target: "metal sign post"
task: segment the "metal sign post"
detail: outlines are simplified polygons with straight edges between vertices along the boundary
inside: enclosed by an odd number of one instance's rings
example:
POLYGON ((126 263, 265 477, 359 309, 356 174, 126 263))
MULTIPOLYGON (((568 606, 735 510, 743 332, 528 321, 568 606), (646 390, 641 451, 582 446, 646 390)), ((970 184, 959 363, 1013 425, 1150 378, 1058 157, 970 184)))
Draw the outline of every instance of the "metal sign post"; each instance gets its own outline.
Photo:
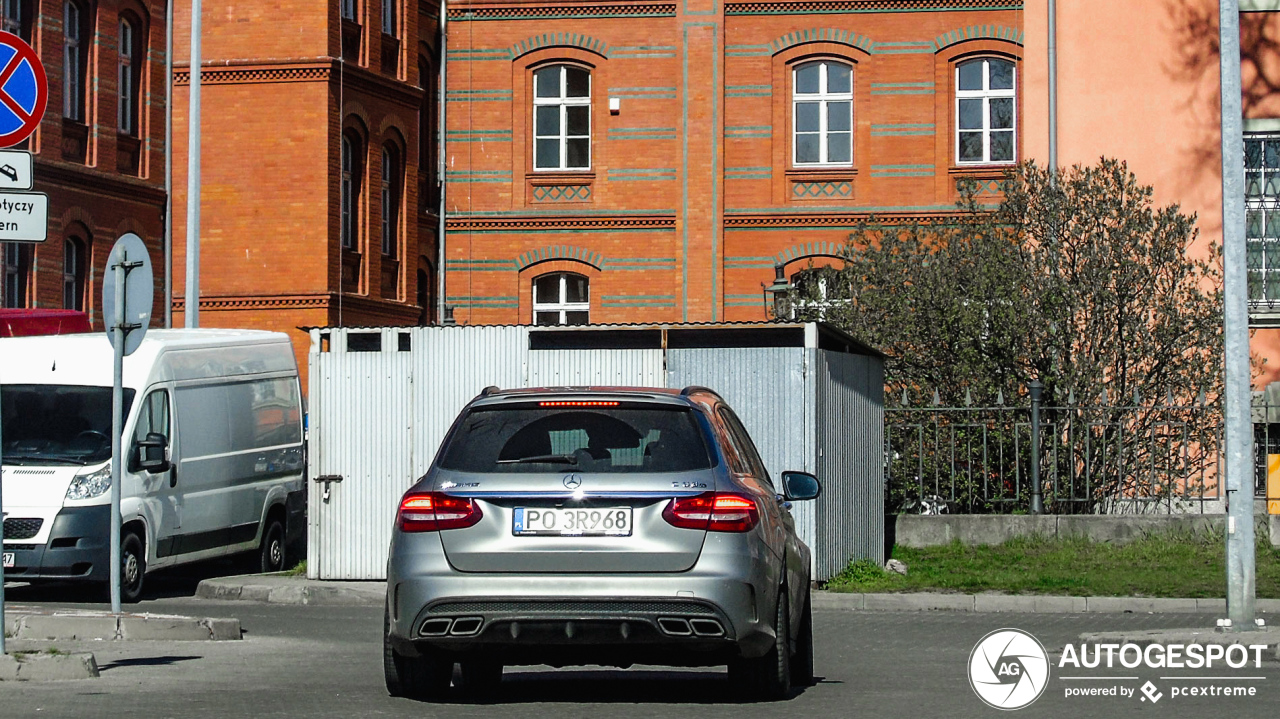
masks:
POLYGON ((112 404, 112 428, 110 538, 110 594, 112 613, 121 613, 121 517, 120 512, 122 473, 121 464, 123 443, 121 435, 124 423, 122 381, 124 357, 134 352, 141 343, 150 320, 154 291, 154 285, 148 253, 141 239, 129 232, 118 239, 107 260, 108 272, 104 279, 102 303, 104 318, 109 318, 107 336, 114 349, 112 404))
MULTIPOLYGON (((28 44, 15 34, 0 31, 0 76, 18 81, 0 86, 0 93, 5 101, 0 103, 0 148, 7 148, 19 144, 32 134, 42 121, 48 98, 47 77, 38 54, 28 44)), ((47 214, 47 198, 42 195, 16 195, 9 198, 13 201, 0 212, 12 215, 0 220, 0 237, 5 241, 41 242, 46 240, 47 214)), ((30 153, 22 151, 0 151, 0 190, 30 190, 32 186, 32 162, 30 153)), ((4 568, 4 562, 0 560, 0 655, 5 655, 4 568)), ((3 498, 0 492, 0 555, 3 555, 3 498)), ((3 437, 0 435, 0 468, 3 462, 3 437)), ((0 490, 3 486, 3 470, 0 469, 0 490)))

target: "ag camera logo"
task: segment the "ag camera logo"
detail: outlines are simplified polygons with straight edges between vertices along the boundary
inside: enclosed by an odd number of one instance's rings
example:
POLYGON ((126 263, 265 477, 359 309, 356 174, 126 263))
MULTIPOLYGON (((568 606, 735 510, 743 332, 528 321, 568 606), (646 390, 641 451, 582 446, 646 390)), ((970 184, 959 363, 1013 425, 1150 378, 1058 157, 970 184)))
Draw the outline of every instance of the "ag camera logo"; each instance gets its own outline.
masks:
POLYGON ((1021 630, 1006 627, 989 633, 977 643, 971 653, 968 666, 969 681, 976 695, 986 704, 999 710, 1016 710, 1030 705, 1042 695, 1047 686, 1050 666, 1047 653, 1043 646, 1034 636, 1021 630))

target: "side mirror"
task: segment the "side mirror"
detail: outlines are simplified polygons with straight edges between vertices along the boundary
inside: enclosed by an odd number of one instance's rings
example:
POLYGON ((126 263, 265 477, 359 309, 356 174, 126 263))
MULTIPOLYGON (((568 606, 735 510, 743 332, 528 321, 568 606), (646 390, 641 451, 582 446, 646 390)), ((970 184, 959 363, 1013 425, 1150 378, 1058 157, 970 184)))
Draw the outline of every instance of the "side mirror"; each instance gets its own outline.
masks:
POLYGON ((147 433, 146 438, 137 442, 135 446, 137 468, 152 473, 166 472, 170 467, 167 455, 168 444, 165 436, 159 433, 147 433))
POLYGON ((785 499, 791 501, 813 500, 821 494, 821 485, 816 476, 805 472, 793 471, 783 471, 782 478, 785 499))

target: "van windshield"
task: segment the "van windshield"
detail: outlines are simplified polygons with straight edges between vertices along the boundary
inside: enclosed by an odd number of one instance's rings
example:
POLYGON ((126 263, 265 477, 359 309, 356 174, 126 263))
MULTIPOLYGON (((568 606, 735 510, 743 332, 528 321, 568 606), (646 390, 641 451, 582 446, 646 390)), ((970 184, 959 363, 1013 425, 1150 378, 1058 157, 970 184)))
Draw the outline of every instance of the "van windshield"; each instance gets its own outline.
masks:
MULTIPOLYGON (((91 464, 107 460, 111 457, 112 388, 95 386, 27 385, 4 385, 0 390, 0 438, 4 464, 91 464)), ((127 417, 135 391, 126 387, 123 391, 123 416, 127 417)))

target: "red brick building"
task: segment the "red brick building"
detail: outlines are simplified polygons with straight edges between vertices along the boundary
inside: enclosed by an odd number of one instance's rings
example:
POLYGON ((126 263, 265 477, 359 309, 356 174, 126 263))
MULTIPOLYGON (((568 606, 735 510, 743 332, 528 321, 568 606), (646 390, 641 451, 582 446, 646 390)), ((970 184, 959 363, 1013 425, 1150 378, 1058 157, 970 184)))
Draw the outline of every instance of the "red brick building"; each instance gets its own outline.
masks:
MULTIPOLYGON (((435 93, 438 5, 412 0, 278 0, 233 0, 203 3, 202 82, 201 326, 258 328, 292 332, 303 367, 307 341, 299 326, 414 324, 433 321, 438 203, 434 141, 437 112, 435 93)), ((190 4, 178 3, 175 11, 174 146, 175 325, 184 321, 188 102, 190 98, 190 4)))
POLYGON ((870 215, 901 220, 953 211, 958 178, 976 177, 992 195, 1003 168, 1021 158, 1022 4, 967 0, 841 0, 834 2, 717 2, 709 0, 638 4, 500 3, 463 0, 449 5, 446 90, 447 300, 463 323, 485 323, 761 320, 767 317, 776 264, 790 277, 810 264, 831 263, 855 222, 870 215))
POLYGON ((99 311, 101 282, 110 250, 118 236, 131 231, 141 236, 149 248, 157 286, 153 322, 163 323, 165 98, 165 2, 161 0, 4 0, 0 5, 2 29, 26 39, 42 58, 50 89, 46 113, 38 129, 21 147, 34 153, 34 190, 49 195, 49 221, 46 241, 42 244, 0 243, 0 306, 86 309, 97 328, 103 327, 99 311))

